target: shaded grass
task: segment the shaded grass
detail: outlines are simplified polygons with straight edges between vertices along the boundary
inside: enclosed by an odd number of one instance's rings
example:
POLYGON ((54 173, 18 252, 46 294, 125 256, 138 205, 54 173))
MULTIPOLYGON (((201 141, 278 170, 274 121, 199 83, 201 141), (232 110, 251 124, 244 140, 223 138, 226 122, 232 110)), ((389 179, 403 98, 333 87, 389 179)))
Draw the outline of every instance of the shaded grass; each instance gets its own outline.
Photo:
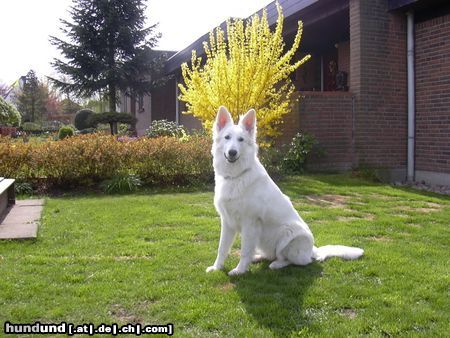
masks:
MULTIPOLYGON (((315 233, 317 245, 340 244, 359 246, 365 248, 365 256, 357 261, 346 262, 336 259, 303 267, 290 267, 277 271, 269 271, 267 262, 252 265, 250 273, 239 277, 229 277, 223 272, 207 274, 203 271, 214 261, 219 235, 219 219, 212 205, 212 193, 198 191, 178 193, 172 192, 115 196, 100 196, 48 198, 37 240, 33 242, 0 242, 0 321, 27 322, 120 323, 137 322, 145 324, 170 323, 175 324, 175 335, 186 337, 232 337, 241 336, 278 337, 308 335, 313 336, 446 336, 449 321, 448 270, 450 199, 438 195, 373 183, 343 175, 316 175, 289 178, 280 185, 315 233)), ((239 241, 226 263, 227 272, 237 264, 239 241)))

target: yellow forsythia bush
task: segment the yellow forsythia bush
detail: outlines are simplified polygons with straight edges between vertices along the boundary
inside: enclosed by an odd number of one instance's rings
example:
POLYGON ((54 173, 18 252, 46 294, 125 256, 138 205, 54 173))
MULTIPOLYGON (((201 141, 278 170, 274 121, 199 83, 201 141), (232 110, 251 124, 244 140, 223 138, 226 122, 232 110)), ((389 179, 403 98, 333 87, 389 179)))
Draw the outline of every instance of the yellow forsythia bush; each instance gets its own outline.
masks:
POLYGON ((218 109, 222 105, 226 106, 233 115, 235 121, 242 114, 252 108, 256 109, 258 121, 258 134, 262 140, 278 135, 277 126, 281 122, 284 115, 289 112, 295 89, 288 76, 311 57, 307 55, 298 61, 292 61, 299 47, 302 34, 302 21, 298 22, 298 28, 292 47, 286 51, 283 35, 283 16, 281 7, 277 2, 278 16, 275 30, 271 31, 265 9, 261 17, 256 13, 247 23, 240 19, 227 21, 227 35, 220 27, 210 33, 209 43, 204 41, 204 47, 206 58, 203 63, 193 50, 190 67, 186 62, 181 66, 184 84, 178 84, 181 94, 179 99, 186 102, 186 109, 185 113, 193 115, 201 120, 206 130, 210 130, 218 109))
POLYGON ((174 185, 191 184, 211 181, 213 176, 210 150, 211 142, 208 137, 190 137, 189 142, 185 142, 173 137, 147 138, 126 138, 119 140, 114 136, 93 134, 74 136, 63 140, 28 143, 12 140, 8 138, 0 138, 0 176, 15 178, 23 181, 46 180, 49 184, 58 186, 93 183, 99 182, 122 174, 136 174, 146 183, 152 185, 174 185))

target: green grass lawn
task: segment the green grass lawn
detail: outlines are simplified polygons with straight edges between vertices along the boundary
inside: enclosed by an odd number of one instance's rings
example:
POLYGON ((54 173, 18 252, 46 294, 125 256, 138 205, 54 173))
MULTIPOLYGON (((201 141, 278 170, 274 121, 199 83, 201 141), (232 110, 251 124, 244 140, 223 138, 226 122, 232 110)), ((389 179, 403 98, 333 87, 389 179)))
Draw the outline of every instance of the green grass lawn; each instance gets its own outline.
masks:
MULTIPOLYGON (((423 192, 372 183, 342 175, 319 175, 289 178, 280 184, 311 228, 318 246, 337 243, 365 248, 365 256, 356 262, 333 259, 303 267, 289 267, 276 271, 269 270, 267 262, 252 265, 249 273, 239 277, 229 277, 225 272, 205 273, 205 268, 214 262, 219 236, 219 218, 213 208, 213 192, 151 193, 116 196, 96 196, 47 198, 37 241, 0 242, 0 322, 9 321, 13 323, 55 322, 88 323, 113 323, 174 324, 175 337, 216 337, 357 336, 447 336, 449 327, 449 252, 450 198, 423 192)), ((236 243, 226 264, 227 272, 238 263, 239 243, 236 243)))

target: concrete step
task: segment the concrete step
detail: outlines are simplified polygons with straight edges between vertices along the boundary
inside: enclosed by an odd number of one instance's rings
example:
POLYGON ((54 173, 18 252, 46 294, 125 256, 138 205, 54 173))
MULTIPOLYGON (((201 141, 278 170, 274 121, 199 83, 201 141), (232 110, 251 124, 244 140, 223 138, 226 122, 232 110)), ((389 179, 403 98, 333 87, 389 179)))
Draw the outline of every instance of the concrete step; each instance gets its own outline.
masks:
POLYGON ((37 230, 44 203, 44 199, 32 199, 28 200, 18 200, 15 205, 11 205, 0 220, 0 239, 35 239, 37 236, 37 230))
POLYGON ((11 205, 15 203, 15 195, 14 186, 15 180, 13 179, 7 179, 3 177, 0 177, 0 215, 2 215, 7 208, 11 205))

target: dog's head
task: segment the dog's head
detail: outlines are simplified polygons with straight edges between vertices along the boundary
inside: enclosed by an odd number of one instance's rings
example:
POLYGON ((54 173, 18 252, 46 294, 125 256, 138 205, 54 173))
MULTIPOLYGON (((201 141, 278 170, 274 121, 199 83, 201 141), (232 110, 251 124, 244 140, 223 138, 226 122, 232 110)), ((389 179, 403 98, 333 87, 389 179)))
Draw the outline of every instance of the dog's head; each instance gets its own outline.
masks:
POLYGON ((238 125, 234 124, 231 114, 225 107, 221 106, 218 111, 213 130, 213 144, 212 153, 214 157, 214 169, 222 175, 227 175, 234 176, 249 167, 249 162, 255 159, 257 153, 256 136, 256 113, 254 109, 249 110, 247 113, 241 116, 238 125))

